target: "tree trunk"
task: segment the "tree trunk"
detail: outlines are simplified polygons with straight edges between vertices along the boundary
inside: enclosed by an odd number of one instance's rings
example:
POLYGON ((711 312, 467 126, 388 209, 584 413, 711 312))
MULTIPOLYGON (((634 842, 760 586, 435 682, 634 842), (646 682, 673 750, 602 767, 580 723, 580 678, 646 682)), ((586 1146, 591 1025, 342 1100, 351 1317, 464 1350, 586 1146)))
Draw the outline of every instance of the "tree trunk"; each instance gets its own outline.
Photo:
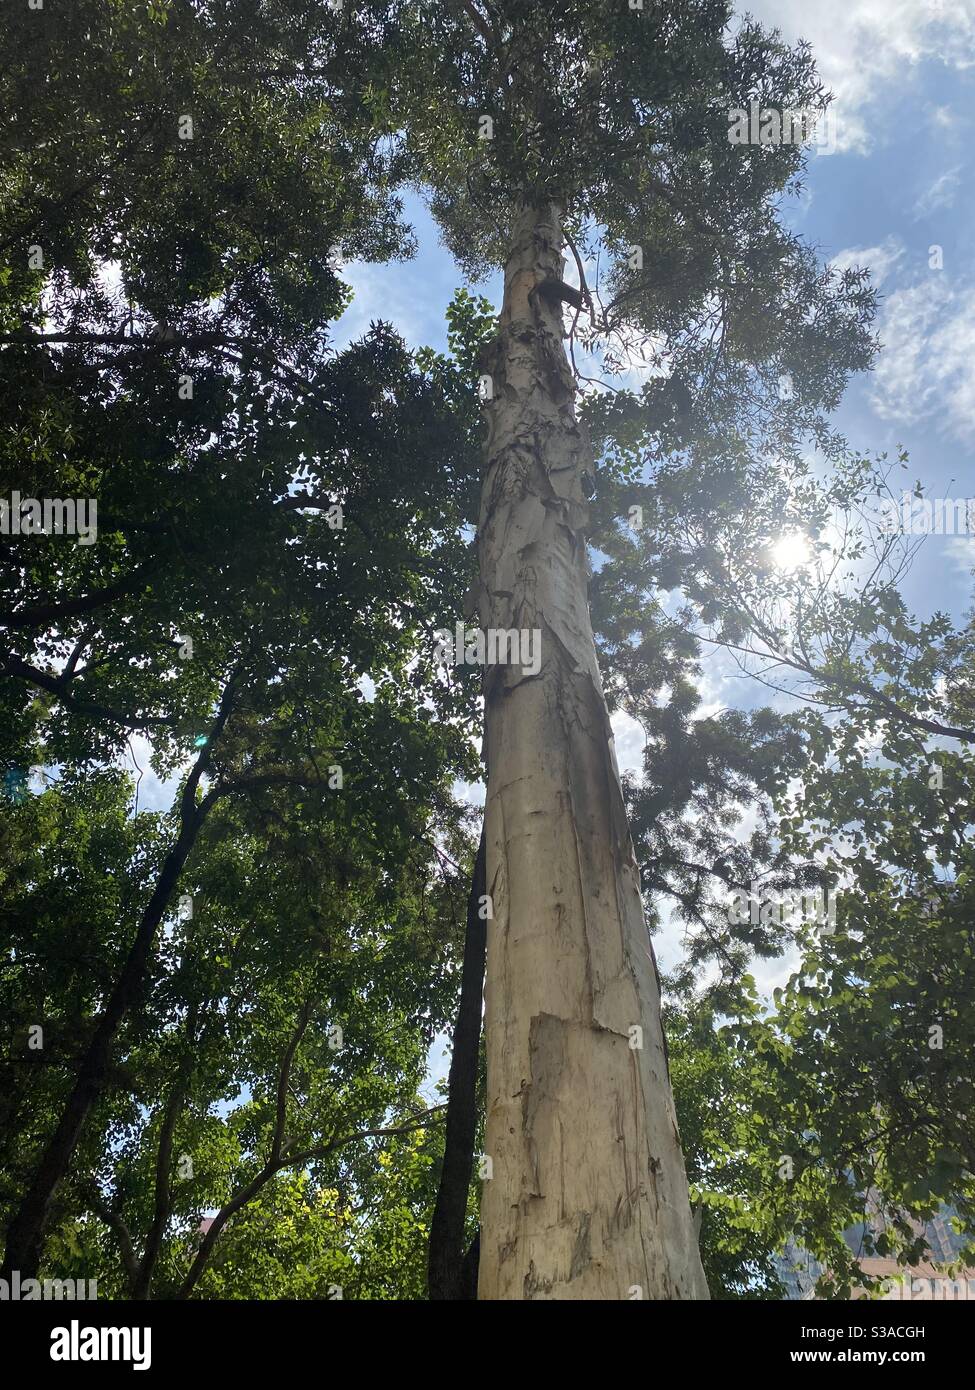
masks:
POLYGON ((574 413, 574 383, 562 343, 561 209, 550 205, 523 210, 514 229, 498 337, 488 366, 493 384, 479 530, 481 628, 535 631, 541 660, 485 668, 486 868, 494 918, 488 922, 486 1021, 488 1094, 485 1150, 494 1167, 482 1194, 479 1289, 480 1299, 663 1299, 708 1297, 692 1221, 662 1033, 659 989, 594 646, 588 607, 587 510, 583 475, 594 467, 587 435, 574 413))
POLYGON ((468 896, 461 990, 458 1012, 452 1040, 443 1163, 429 1236, 428 1287, 430 1300, 461 1300, 475 1297, 466 1272, 471 1259, 465 1250, 465 1232, 478 1119, 477 1092, 487 923, 481 915, 481 901, 485 893, 485 841, 482 829, 468 896))

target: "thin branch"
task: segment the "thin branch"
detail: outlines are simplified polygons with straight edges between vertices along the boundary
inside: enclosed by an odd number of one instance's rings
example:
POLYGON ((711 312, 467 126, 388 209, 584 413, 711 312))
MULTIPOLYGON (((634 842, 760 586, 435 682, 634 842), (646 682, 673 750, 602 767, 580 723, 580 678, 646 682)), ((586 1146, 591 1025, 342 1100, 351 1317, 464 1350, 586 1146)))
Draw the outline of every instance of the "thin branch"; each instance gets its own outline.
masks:
POLYGON ((0 661, 0 674, 16 677, 53 695, 69 709, 77 713, 99 719, 108 720, 130 730, 139 730, 149 727, 174 727, 180 721, 168 716, 159 716, 116 710, 98 702, 79 699, 70 692, 62 677, 56 677, 33 666, 10 653, 0 661))
POLYGON ((278 1172, 322 1158, 353 1142, 370 1137, 398 1136, 429 1127, 429 1116, 447 1108, 444 1104, 423 1112, 406 1125, 362 1130, 319 1146, 266 1163, 254 1178, 237 1192, 212 1220, 177 1296, 180 1300, 187 1298, 198 1282, 205 1268, 217 1239, 229 1219, 252 1200, 257 1194, 278 1172))
POLYGON ((134 1287, 138 1277, 139 1268, 134 1249, 131 1233, 121 1215, 106 1202, 95 1187, 86 1190, 84 1194, 92 1210, 112 1232, 116 1239, 130 1290, 134 1287))
POLYGON ((15 629, 22 629, 59 622, 65 618, 89 612, 131 592, 142 584, 146 574, 146 567, 141 567, 125 579, 73 599, 68 599, 58 603, 51 602, 36 604, 13 610, 0 611, 0 626, 15 629))

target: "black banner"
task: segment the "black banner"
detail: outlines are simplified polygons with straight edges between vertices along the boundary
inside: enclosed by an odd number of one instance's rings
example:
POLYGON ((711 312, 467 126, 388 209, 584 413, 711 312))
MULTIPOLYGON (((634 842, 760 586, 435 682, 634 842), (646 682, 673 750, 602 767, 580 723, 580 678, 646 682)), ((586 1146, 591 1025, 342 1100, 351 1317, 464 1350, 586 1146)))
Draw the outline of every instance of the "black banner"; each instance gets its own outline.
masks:
MULTIPOLYGON (((828 1375, 835 1366, 877 1366, 926 1372, 957 1367, 970 1341, 972 1323, 969 1308, 949 1301, 680 1303, 575 1309, 570 1323, 561 1322, 566 1311, 536 1306, 530 1320, 516 1306, 334 1301, 323 1302, 232 1302, 156 1303, 0 1302, 0 1335, 8 1367, 12 1358, 26 1373, 51 1367, 59 1380, 87 1373, 181 1377, 194 1367, 201 1372, 295 1370, 324 1353, 323 1376, 333 1373, 336 1353, 354 1359, 382 1347, 384 1359, 420 1357, 424 1342, 432 1353, 439 1338, 459 1328, 472 1335, 510 1329, 519 1336, 544 1330, 549 1335, 536 1353, 556 1364, 591 1334, 628 1338, 652 1335, 669 1360, 681 1357, 689 1369, 747 1373, 817 1367, 828 1375)), ((646 1356, 651 1342, 625 1342, 620 1348, 646 1356)))

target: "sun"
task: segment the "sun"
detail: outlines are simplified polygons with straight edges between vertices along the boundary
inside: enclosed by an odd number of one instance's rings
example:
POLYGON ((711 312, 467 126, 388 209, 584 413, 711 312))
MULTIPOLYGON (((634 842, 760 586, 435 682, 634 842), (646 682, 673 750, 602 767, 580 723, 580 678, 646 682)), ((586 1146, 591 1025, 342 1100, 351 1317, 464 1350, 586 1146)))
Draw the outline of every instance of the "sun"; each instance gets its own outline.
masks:
POLYGON ((769 551, 775 566, 783 572, 791 572, 808 564, 812 558, 812 552, 809 540, 802 532, 785 533, 770 545, 769 551))

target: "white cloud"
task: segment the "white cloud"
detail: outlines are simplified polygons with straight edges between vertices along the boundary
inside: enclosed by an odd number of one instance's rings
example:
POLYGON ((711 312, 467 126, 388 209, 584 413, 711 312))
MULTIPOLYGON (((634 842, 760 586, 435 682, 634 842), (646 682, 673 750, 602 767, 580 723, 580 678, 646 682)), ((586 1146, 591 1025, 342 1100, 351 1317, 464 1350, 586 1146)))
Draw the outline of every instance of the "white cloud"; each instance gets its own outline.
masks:
POLYGON ((880 417, 907 425, 935 417, 945 432, 963 441, 975 440, 975 287, 953 290, 942 273, 931 273, 927 279, 890 295, 885 304, 879 333, 884 348, 874 375, 872 402, 880 417))
POLYGON ((628 772, 641 778, 643 771, 643 758, 646 741, 646 736, 642 725, 625 711, 616 710, 611 717, 611 725, 613 733, 617 762, 621 775, 628 772))
POLYGON ((749 969, 755 981, 758 994, 771 1003, 773 990, 777 988, 783 988, 801 964, 802 954, 797 948, 790 947, 783 956, 768 959, 756 956, 749 962, 749 969))
POLYGON ((975 536, 970 535, 952 537, 947 540, 947 547, 948 558, 966 578, 970 578, 975 571, 975 536))
POLYGON ((409 346, 416 347, 438 335, 442 314, 437 316, 425 296, 416 294, 416 267, 399 264, 379 265, 356 261, 343 264, 341 275, 352 287, 354 294, 352 303, 335 323, 334 346, 342 347, 362 337, 369 329, 370 323, 379 320, 392 324, 409 346))
POLYGON ((903 244, 893 237, 888 237, 881 245, 864 248, 848 248, 838 253, 830 262, 831 266, 841 271, 855 267, 865 268, 871 271, 873 283, 879 286, 904 254, 903 244))
POLYGON ((186 767, 192 763, 192 759, 188 759, 185 767, 170 775, 165 781, 161 781, 151 767, 153 752, 151 741, 141 734, 135 732, 128 738, 127 751, 119 759, 120 764, 133 778, 136 785, 133 800, 133 810, 137 806, 140 812, 154 811, 163 812, 171 808, 186 767))
POLYGON ((939 175, 930 186, 916 201, 914 207, 915 218, 920 218, 939 210, 947 209, 953 206, 960 182, 961 165, 958 165, 939 175))
POLYGON ((939 129, 954 132, 962 122, 955 112, 948 107, 939 105, 932 108, 930 114, 930 122, 939 129))
POLYGON ((875 135, 866 109, 886 84, 905 82, 912 68, 928 58, 958 69, 975 64, 975 0, 814 0, 751 0, 743 7, 764 23, 779 28, 791 43, 802 37, 811 43, 821 77, 834 94, 839 148, 865 151, 875 135))

